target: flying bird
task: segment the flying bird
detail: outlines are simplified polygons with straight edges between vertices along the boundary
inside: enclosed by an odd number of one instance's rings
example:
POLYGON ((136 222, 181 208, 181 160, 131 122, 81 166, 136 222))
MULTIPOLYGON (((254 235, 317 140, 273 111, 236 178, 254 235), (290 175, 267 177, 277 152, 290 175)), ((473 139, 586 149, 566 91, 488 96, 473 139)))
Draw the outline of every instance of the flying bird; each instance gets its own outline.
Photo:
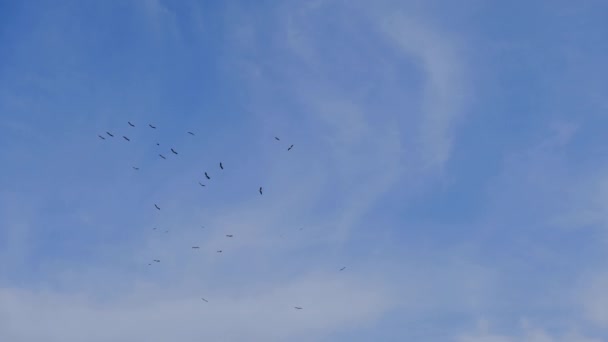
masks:
POLYGON ((193 136, 196 135, 194 133, 189 131, 190 132, 186 132, 189 134, 193 136))
POLYGON ((156 228, 156 227, 152 229, 154 230, 158 229, 156 228))
POLYGON ((218 250, 217 253, 222 253, 222 250, 218 250))
POLYGON ((133 125, 129 120, 128 123, 131 127, 135 127, 134 123, 133 125))
POLYGON ((134 170, 139 170, 139 167, 133 167, 134 170))
POLYGON ((128 137, 124 136, 123 137, 126 141, 130 141, 130 139, 128 137))
POLYGON ((193 246, 192 249, 198 249, 201 247, 197 246, 193 246))
POLYGON ((202 298, 203 301, 207 302, 209 301, 204 298, 202 298))
POLYGON ((209 179, 210 179, 210 178, 207 173, 206 171, 205 173, 204 173, 206 178, 209 179))
POLYGON ((229 234, 225 236, 231 238, 234 236, 230 234, 229 234))
POLYGON ((296 307, 298 306, 294 307, 295 309, 300 310, 303 308, 301 307, 296 307))
POLYGON ((163 159, 166 159, 166 157, 161 154, 158 155, 163 159))
POLYGON ((156 204, 153 205, 157 208, 156 209, 160 210, 160 207, 156 204))
POLYGON ((200 182, 198 182, 199 185, 203 187, 205 187, 205 185, 200 182))
POLYGON ((220 161, 219 165, 222 170, 224 169, 223 165, 220 161))
POLYGON ((158 146, 161 144, 157 143, 155 144, 158 146))
POLYGON ((260 187, 259 190, 260 195, 262 195, 263 194, 262 189, 262 187, 260 187))
POLYGON ((171 151, 175 154, 177 155, 178 153, 172 148, 171 147, 171 151))
POLYGON ((98 136, 99 138, 103 140, 105 140, 105 138, 103 136, 99 135, 98 136))
POLYGON ((278 142, 279 141, 281 140, 279 138, 275 136, 275 138, 278 142))
POLYGON ((161 260, 155 259, 152 261, 159 263, 160 261, 161 260))
POLYGON ((151 129, 156 129, 156 126, 154 126, 150 124, 149 123, 149 127, 153 128, 151 129))
POLYGON ((286 150, 290 151, 293 147, 294 145, 293 144, 286 150))
POLYGON ((339 270, 342 271, 347 267, 343 267, 339 270))
POLYGON ((110 137, 114 137, 114 135, 109 132, 106 131, 106 134, 110 136, 110 137))

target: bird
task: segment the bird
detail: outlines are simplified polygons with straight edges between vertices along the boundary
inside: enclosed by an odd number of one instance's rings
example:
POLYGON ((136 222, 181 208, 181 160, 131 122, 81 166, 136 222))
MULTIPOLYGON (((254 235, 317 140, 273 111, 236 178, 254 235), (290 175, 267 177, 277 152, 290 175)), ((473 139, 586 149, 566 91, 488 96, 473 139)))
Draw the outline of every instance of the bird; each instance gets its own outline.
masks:
POLYGON ((189 134, 193 136, 196 135, 194 133, 189 131, 190 132, 186 132, 189 134))
POLYGON ((153 227, 153 230, 157 230, 156 226, 154 229, 153 227))
POLYGON ((166 159, 166 157, 161 154, 158 155, 163 159, 166 159))
POLYGON ((207 173, 206 171, 205 173, 204 173, 206 178, 209 179, 210 179, 210 178, 207 173))
POLYGON ((106 134, 110 136, 110 137, 114 137, 114 135, 109 132, 106 131, 106 134))
POLYGON ((151 129, 156 129, 156 126, 154 126, 150 124, 149 123, 149 127, 153 128, 151 129))
POLYGON ((260 187, 259 190, 260 195, 262 195, 263 194, 262 187, 260 187))
POLYGON ((158 146, 160 146, 160 144, 158 143, 155 144, 158 146))
POLYGON ((135 127, 134 123, 133 125, 129 120, 128 123, 131 127, 135 127))
POLYGON ((222 170, 224 169, 223 165, 220 161, 219 165, 222 170))
POLYGON ((343 267, 339 270, 342 271, 347 267, 343 267))
POLYGON ((286 150, 290 151, 293 147, 294 145, 293 144, 286 150))
POLYGON ((228 234, 225 236, 230 238, 234 236, 233 235, 229 234, 228 234))
POLYGON ((296 307, 298 306, 294 307, 295 309, 300 310, 303 308, 301 307, 296 307))
POLYGON ((139 167, 133 167, 134 170, 139 170, 139 167))
POLYGON ((177 155, 178 153, 172 148, 171 147, 171 151, 175 154, 177 155))
POLYGON ((200 182, 198 182, 199 185, 203 187, 205 187, 205 184, 203 184, 200 182))
POLYGON ((98 136, 99 138, 103 140, 105 140, 105 138, 103 136, 99 135, 98 136))
POLYGON ((152 261, 159 263, 160 261, 161 260, 155 259, 152 261))
POLYGON ((152 263, 147 264, 150 266, 151 264, 152 263))
POLYGON ((153 205, 157 208, 156 209, 160 210, 160 207, 156 204, 153 205))
POLYGON ((207 302, 209 301, 204 298, 202 298, 203 301, 207 302))
POLYGON ((279 141, 281 140, 279 138, 275 136, 275 138, 278 142, 279 141))
POLYGON ((130 141, 130 139, 128 137, 124 136, 123 137, 126 141, 130 141))
POLYGON ((193 246, 192 249, 198 249, 201 247, 197 246, 193 246))
POLYGON ((222 253, 222 250, 218 250, 217 253, 222 253))

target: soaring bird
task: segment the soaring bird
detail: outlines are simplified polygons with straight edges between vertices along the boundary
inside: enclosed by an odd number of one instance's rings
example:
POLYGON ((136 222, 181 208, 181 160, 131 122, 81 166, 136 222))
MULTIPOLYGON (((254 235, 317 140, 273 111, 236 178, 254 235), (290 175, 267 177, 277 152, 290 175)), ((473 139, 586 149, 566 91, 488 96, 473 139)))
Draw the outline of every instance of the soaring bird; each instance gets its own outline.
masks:
POLYGON ((131 127, 135 127, 134 123, 133 125, 129 120, 128 123, 131 127))
POLYGON ((155 144, 158 146, 161 144, 157 143, 155 144))
POLYGON ((156 129, 156 126, 154 126, 150 124, 149 123, 149 127, 153 128, 151 129, 156 129))
POLYGON ((303 308, 301 307, 297 307, 297 306, 293 308, 300 310, 303 308))
POLYGON ((203 184, 200 182, 198 182, 199 185, 203 187, 205 187, 205 184, 203 184))
POLYGON ((157 210, 160 210, 160 207, 156 204, 153 205, 155 206, 157 210))
POLYGON ((160 261, 161 260, 155 259, 152 261, 159 263, 160 261))
POLYGON ((126 141, 130 141, 130 139, 128 137, 124 136, 123 137, 126 141))
POLYGON ((293 144, 286 150, 290 151, 293 147, 294 145, 293 144))
POLYGON ((279 138, 275 136, 275 138, 278 142, 279 141, 281 140, 279 138))
POLYGON ((204 173, 206 178, 209 179, 210 179, 210 178, 207 173, 206 171, 205 173, 204 173))
POLYGON ((193 246, 192 249, 198 249, 201 247, 197 246, 193 246))
POLYGON ((172 148, 171 147, 171 151, 175 154, 177 155, 178 153, 172 148))
POLYGON ((103 136, 99 135, 98 136, 99 138, 103 140, 105 140, 105 138, 103 136))
POLYGON ((194 133, 189 131, 190 132, 186 132, 189 134, 193 136, 196 135, 194 133))
POLYGON ((263 194, 262 189, 262 187, 260 187, 259 190, 260 195, 262 195, 263 194))
POLYGON ((342 271, 347 267, 343 267, 339 270, 342 271))
POLYGON ((202 298, 203 301, 207 302, 209 301, 204 298, 202 298))
POLYGON ((222 253, 222 250, 218 250, 217 253, 222 253))
POLYGON ((224 169, 223 165, 220 161, 219 165, 222 170, 224 169))
POLYGON ((158 155, 163 159, 166 159, 166 157, 161 154, 158 155))
POLYGON ((110 136, 110 137, 114 137, 114 135, 109 132, 106 131, 106 134, 110 136))
POLYGON ((154 230, 158 229, 156 228, 156 227, 152 229, 154 230))
POLYGON ((227 235, 226 236, 226 237, 230 237, 230 238, 234 236, 230 234, 229 234, 227 235))
POLYGON ((139 167, 133 167, 134 170, 139 170, 139 167))

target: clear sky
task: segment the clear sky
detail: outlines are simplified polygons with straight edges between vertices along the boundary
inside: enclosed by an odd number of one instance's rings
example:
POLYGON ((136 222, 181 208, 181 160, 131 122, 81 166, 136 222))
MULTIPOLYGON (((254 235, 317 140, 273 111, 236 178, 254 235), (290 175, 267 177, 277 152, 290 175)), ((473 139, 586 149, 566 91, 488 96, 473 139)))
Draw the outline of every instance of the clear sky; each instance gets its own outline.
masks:
POLYGON ((608 341, 608 101, 608 3, 604 1, 401 1, 325 0, 303 1, 188 1, 149 0, 59 1, 0 1, 0 342, 200 341, 318 341, 591 342, 608 341))

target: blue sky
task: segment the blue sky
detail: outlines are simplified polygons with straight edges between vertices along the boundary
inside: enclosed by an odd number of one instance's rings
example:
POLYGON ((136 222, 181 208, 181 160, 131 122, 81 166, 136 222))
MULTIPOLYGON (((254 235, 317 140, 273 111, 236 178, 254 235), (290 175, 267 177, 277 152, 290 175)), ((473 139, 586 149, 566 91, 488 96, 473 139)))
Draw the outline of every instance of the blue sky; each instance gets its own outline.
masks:
POLYGON ((608 340, 608 235, 608 148, 605 143, 608 83, 607 4, 602 1, 337 1, 56 1, 0 2, 0 330, 1 341, 334 341, 595 342, 608 340), (115 138, 98 139, 106 130, 115 133, 115 138))

